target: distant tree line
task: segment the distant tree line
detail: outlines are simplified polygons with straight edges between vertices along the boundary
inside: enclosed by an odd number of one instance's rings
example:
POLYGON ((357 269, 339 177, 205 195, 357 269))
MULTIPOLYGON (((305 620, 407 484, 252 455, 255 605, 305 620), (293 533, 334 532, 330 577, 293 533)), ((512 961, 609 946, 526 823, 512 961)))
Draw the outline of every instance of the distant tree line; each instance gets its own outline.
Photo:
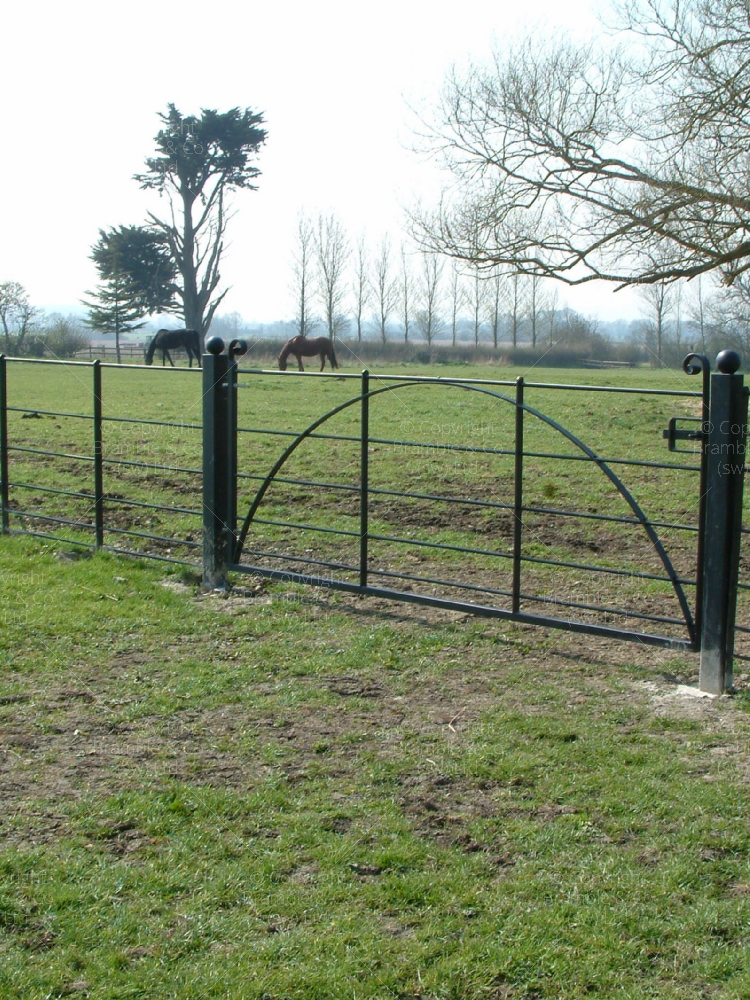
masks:
POLYGON ((324 333, 333 339, 346 335, 360 341, 374 335, 384 343, 394 339, 426 341, 429 346, 437 339, 449 339, 454 346, 459 340, 490 341, 495 345, 508 340, 515 346, 522 340, 530 340, 534 346, 554 341, 560 313, 556 291, 543 288, 540 278, 525 279, 504 268, 488 272, 447 259, 441 254, 417 250, 403 242, 396 250, 390 237, 385 235, 375 247, 368 247, 364 236, 352 240, 335 214, 319 214, 316 218, 300 215, 293 240, 291 293, 294 306, 293 326, 297 334, 324 333))
POLYGON ((3 353, 16 356, 23 355, 40 357, 46 354, 54 357, 69 358, 89 344, 89 336, 80 319, 74 316, 65 317, 57 313, 47 315, 40 309, 31 304, 25 288, 19 282, 7 281, 0 284, 0 325, 2 329, 3 353))
MULTIPOLYGON (((296 334, 344 337, 358 341, 376 338, 384 344, 392 341, 461 344, 530 347, 542 353, 558 343, 594 346, 600 333, 598 323, 561 304, 556 282, 540 275, 519 273, 508 266, 489 268, 402 243, 396 251, 388 235, 372 248, 362 236, 353 241, 335 215, 319 214, 316 218, 300 215, 294 235, 291 290, 295 313, 285 329, 296 334)), ((641 347, 641 357, 655 365, 678 365, 689 350, 709 351, 730 344, 750 355, 750 281, 741 276, 728 288, 710 276, 697 276, 694 280, 659 281, 638 286, 642 317, 629 323, 625 339, 641 347)), ((235 313, 235 327, 242 323, 235 313)))

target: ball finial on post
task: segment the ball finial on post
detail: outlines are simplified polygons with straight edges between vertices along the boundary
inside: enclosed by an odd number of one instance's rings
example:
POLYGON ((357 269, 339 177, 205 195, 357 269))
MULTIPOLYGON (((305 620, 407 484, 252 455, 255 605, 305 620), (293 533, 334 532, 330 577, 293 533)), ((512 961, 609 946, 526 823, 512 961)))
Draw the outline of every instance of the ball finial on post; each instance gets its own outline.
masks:
POLYGON ((207 352, 213 355, 220 355, 224 350, 225 345, 223 339, 218 336, 212 336, 206 341, 205 348, 207 352))
POLYGON ((723 374, 733 374, 737 372, 741 364, 741 359, 739 355, 736 351, 729 349, 725 349, 718 354, 716 361, 718 371, 723 374))

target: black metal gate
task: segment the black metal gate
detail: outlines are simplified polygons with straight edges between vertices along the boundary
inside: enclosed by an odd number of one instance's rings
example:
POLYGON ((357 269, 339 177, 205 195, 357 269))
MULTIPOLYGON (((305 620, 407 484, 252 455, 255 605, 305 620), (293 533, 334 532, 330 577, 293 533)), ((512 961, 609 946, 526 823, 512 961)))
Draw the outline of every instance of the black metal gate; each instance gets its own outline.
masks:
POLYGON ((355 375, 281 373, 238 368, 235 357, 243 348, 234 341, 226 355, 220 338, 210 338, 204 360, 204 529, 203 566, 205 586, 225 588, 229 571, 491 617, 701 653, 701 688, 717 694, 731 686, 744 472, 747 398, 736 353, 721 352, 718 372, 710 375, 708 359, 700 355, 687 356, 684 372, 703 375, 701 392, 569 385, 514 381, 394 376, 374 385, 368 372, 355 375), (680 451, 676 442, 691 438, 699 448, 694 464, 603 457, 561 424, 527 402, 524 394, 530 389, 625 393, 690 399, 700 406, 700 416, 681 418, 698 422, 698 429, 682 429, 674 417, 664 432, 671 451, 680 451), (473 446, 387 439, 370 435, 371 404, 418 388, 430 387, 431 391, 479 394, 512 413, 512 430, 507 444, 479 449, 473 446), (370 473, 374 445, 429 448, 503 456, 512 466, 512 498, 492 500, 373 486, 370 473), (340 379, 359 382, 355 393, 325 412, 300 432, 238 427, 238 376, 340 379), (643 534, 657 564, 656 571, 587 563, 535 554, 524 549, 524 527, 531 516, 587 518, 643 534), (483 508, 510 518, 509 550, 387 534, 372 529, 372 504, 383 496, 454 505, 454 509, 483 508), (527 460, 582 461, 602 475, 626 508, 624 515, 538 506, 525 500, 527 460), (628 586, 636 582, 671 593, 677 613, 665 614, 656 609, 637 610, 631 605, 574 600, 523 586, 530 573, 569 574, 573 571, 600 575, 628 586), (618 463, 645 468, 679 470, 696 475, 696 524, 651 520, 613 467, 618 463), (325 487, 356 500, 356 527, 340 528, 259 516, 269 488, 281 483, 310 490, 325 487), (409 546, 447 558, 486 559, 508 567, 509 585, 413 573, 400 566, 372 562, 371 545, 409 546), (358 449, 358 483, 340 483, 287 475, 285 468, 303 443, 318 439, 350 443, 358 449), (356 558, 347 560, 318 553, 253 547, 253 533, 260 524, 293 531, 323 533, 356 548, 356 558), (238 433, 287 434, 291 439, 264 475, 242 473, 237 466, 238 433), (689 532, 695 540, 692 575, 677 571, 660 532, 689 532), (568 452, 525 449, 525 434, 533 420, 565 442, 568 452), (327 422, 354 408, 359 412, 358 434, 327 433, 327 422), (238 520, 238 482, 256 480, 255 494, 238 520), (626 621, 635 621, 640 628, 624 628, 626 621))

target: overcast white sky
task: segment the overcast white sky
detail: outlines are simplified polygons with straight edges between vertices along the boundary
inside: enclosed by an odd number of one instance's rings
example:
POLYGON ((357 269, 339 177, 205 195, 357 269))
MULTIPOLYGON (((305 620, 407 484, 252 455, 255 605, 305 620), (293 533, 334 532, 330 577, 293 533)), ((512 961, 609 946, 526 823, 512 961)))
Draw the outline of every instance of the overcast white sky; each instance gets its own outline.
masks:
MULTIPOLYGON (((509 38, 536 25, 575 33, 596 30, 595 0, 471 0, 384 0, 368 5, 338 0, 291 0, 281 3, 132 0, 126 6, 79 0, 64 4, 30 0, 4 8, 0 87, 3 123, 0 132, 0 279, 21 281, 35 304, 48 308, 72 309, 97 279, 88 255, 101 227, 142 223, 155 197, 140 190, 133 177, 152 150, 158 115, 172 101, 185 115, 207 108, 249 107, 265 114, 268 140, 257 163, 262 171, 258 191, 238 193, 222 275, 230 289, 223 311, 238 311, 249 321, 267 322, 292 316, 289 288, 293 233, 299 212, 336 211, 353 238, 364 231, 374 246, 386 230, 401 240, 404 206, 434 197, 440 187, 437 169, 411 151, 413 108, 430 106, 451 66, 483 58, 509 38)), ((561 302, 602 319, 633 318, 640 310, 634 292, 612 293, 607 285, 574 292, 560 287, 561 302)))

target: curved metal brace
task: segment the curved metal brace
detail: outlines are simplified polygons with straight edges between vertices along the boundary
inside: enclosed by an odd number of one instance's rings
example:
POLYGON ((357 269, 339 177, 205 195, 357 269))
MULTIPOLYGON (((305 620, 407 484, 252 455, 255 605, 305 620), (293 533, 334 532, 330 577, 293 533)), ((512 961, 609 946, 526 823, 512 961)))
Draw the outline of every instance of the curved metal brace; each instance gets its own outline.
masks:
MULTIPOLYGON (((527 404, 521 404, 521 408, 556 430, 593 460, 617 488, 645 530, 662 563, 675 591, 692 643, 696 643, 695 623, 687 600, 677 574, 658 536, 629 490, 603 460, 578 438, 551 418, 527 404)), ((246 517, 235 548, 234 562, 239 563, 248 531, 257 510, 267 490, 277 473, 300 444, 322 424, 336 414, 361 401, 392 390, 434 384, 448 385, 469 391, 476 391, 511 404, 514 408, 518 406, 515 399, 482 387, 441 379, 440 383, 413 382, 384 386, 359 395, 334 408, 315 421, 292 442, 278 459, 261 485, 246 517)))

